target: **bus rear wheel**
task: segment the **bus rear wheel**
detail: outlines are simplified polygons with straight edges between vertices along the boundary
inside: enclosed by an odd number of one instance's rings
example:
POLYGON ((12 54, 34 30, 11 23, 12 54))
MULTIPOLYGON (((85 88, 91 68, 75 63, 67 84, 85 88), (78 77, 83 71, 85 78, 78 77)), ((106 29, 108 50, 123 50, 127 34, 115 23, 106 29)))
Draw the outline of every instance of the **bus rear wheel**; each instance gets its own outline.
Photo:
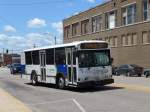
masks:
POLYGON ((65 79, 63 77, 59 77, 57 81, 57 88, 62 89, 66 88, 65 87, 65 79))
POLYGON ((31 75, 31 82, 33 86, 34 84, 34 86, 38 84, 38 78, 36 72, 32 72, 31 75))

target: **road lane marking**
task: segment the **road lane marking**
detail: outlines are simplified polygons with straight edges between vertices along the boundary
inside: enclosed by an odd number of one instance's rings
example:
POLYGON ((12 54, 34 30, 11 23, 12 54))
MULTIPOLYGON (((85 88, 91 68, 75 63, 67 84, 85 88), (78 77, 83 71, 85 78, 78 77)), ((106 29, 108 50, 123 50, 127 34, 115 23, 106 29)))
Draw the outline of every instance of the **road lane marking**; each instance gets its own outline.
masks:
POLYGON ((85 110, 75 99, 71 98, 69 99, 65 99, 53 101, 44 102, 31 104, 25 104, 31 106, 42 105, 46 104, 59 103, 69 101, 73 101, 80 110, 82 112, 87 112, 85 110))
POLYGON ((81 111, 82 112, 86 112, 84 108, 74 99, 72 99, 73 101, 81 111))
POLYGON ((150 87, 146 86, 137 85, 129 84, 118 83, 120 84, 116 83, 114 83, 113 86, 117 87, 121 87, 131 90, 142 91, 143 92, 150 93, 150 87))
POLYGON ((26 105, 17 99, 13 96, 11 95, 7 92, 0 88, 0 112, 13 112, 11 111, 16 112, 32 112, 26 105))
POLYGON ((30 105, 28 106, 34 105, 32 106, 41 105, 53 103, 59 103, 68 101, 72 101, 72 97, 71 99, 65 99, 52 101, 43 102, 39 103, 27 104, 25 105, 30 105))

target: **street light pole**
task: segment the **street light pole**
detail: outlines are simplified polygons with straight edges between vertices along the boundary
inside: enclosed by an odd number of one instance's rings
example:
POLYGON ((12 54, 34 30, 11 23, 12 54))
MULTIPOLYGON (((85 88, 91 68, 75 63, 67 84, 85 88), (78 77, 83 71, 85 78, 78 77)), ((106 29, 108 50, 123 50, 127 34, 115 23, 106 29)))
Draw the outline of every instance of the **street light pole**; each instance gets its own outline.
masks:
POLYGON ((54 44, 56 45, 57 44, 57 40, 55 35, 54 37, 51 33, 47 32, 45 33, 41 33, 45 35, 52 36, 54 39, 54 44))
POLYGON ((56 36, 54 37, 55 41, 55 46, 57 43, 56 36))

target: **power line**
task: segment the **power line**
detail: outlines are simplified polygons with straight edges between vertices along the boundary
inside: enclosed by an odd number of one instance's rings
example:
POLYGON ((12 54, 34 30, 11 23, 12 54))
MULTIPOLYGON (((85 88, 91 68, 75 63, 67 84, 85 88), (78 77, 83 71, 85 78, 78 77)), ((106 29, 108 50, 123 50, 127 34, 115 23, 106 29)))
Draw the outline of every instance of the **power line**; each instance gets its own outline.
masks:
POLYGON ((44 5, 56 3, 64 3, 68 1, 60 0, 51 0, 49 1, 41 1, 37 2, 23 3, 0 3, 0 6, 27 6, 40 5, 44 5))

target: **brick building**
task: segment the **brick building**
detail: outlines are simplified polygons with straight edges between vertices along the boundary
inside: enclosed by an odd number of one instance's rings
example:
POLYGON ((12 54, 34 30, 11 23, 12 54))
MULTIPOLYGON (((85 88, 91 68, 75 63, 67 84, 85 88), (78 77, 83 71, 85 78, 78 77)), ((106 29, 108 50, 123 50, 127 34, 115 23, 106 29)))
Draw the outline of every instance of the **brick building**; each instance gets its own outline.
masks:
POLYGON ((112 49, 112 55, 114 59, 114 65, 127 64, 137 64, 147 68, 150 68, 150 18, 150 0, 111 0, 107 2, 99 5, 86 11, 80 13, 69 18, 64 19, 63 23, 64 35, 64 43, 81 40, 91 40, 95 39, 102 40, 106 40, 110 45, 112 49))
POLYGON ((15 63, 21 63, 21 56, 18 54, 1 54, 0 57, 0 66, 3 66, 4 64, 4 66, 15 63))

